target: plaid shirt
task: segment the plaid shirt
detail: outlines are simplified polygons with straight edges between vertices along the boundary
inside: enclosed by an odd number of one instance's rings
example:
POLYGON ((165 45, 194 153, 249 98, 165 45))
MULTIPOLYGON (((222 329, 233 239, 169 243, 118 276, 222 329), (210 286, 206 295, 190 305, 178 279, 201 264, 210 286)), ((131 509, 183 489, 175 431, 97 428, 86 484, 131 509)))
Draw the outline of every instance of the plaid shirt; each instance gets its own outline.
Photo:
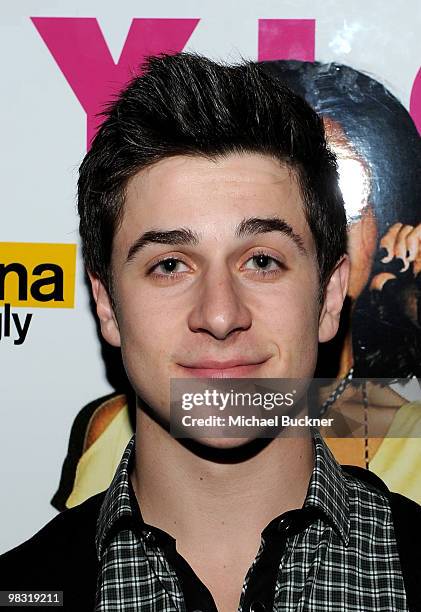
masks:
MULTIPOLYGON (((272 566, 275 558, 270 605, 274 611, 345 612, 391 612, 408 610, 389 504, 386 496, 343 471, 331 454, 319 434, 314 432, 315 464, 303 508, 286 513, 274 519, 262 533, 261 544, 254 561, 245 578, 238 609, 242 612, 251 610, 249 591, 269 576, 272 568, 263 562, 267 549, 272 548, 272 566), (254 575, 260 571, 259 581, 254 575)), ((134 454, 135 441, 134 436, 129 443, 102 505, 97 525, 96 544, 100 565, 95 611, 192 612, 187 606, 178 575, 158 541, 133 508, 129 484, 130 460, 134 454)), ((269 611, 268 605, 254 608, 269 611)))

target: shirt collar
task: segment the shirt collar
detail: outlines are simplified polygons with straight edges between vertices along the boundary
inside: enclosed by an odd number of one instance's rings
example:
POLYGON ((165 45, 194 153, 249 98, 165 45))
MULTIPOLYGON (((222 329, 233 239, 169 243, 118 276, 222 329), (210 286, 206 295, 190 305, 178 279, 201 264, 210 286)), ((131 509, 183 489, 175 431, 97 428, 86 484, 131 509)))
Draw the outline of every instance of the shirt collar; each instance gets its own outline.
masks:
POLYGON ((122 458, 112 481, 107 491, 101 507, 97 523, 96 536, 95 540, 98 556, 100 558, 104 548, 105 541, 111 531, 120 521, 131 520, 133 515, 130 501, 129 480, 129 469, 134 457, 135 441, 135 435, 133 435, 128 444, 123 454, 122 458))
POLYGON ((350 518, 349 499, 349 491, 345 475, 341 467, 335 459, 318 431, 314 429, 311 434, 313 434, 315 462, 306 497, 303 507, 315 507, 321 510, 323 513, 338 531, 346 546, 349 541, 350 518))
MULTIPOLYGON (((313 430, 313 434, 315 462, 306 497, 304 507, 320 509, 338 531, 347 546, 349 539, 350 518, 349 509, 349 494, 344 474, 340 466, 336 461, 317 430, 313 430)), ((98 557, 101 557, 106 539, 112 530, 121 521, 133 519, 133 513, 130 500, 129 477, 129 470, 134 457, 135 441, 134 434, 125 450, 118 468, 103 501, 98 518, 96 536, 96 545, 98 557)))

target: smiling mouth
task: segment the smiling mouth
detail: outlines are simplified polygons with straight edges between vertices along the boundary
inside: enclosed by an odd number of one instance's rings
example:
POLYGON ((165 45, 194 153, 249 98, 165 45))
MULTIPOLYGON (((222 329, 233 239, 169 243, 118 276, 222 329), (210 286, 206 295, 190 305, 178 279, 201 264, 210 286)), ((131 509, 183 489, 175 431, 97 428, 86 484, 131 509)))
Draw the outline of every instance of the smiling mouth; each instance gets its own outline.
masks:
POLYGON ((259 369, 268 360, 266 359, 262 361, 251 363, 236 361, 219 362, 210 360, 201 362, 199 364, 191 365, 183 365, 179 364, 185 374, 192 378, 232 378, 255 377, 259 369))

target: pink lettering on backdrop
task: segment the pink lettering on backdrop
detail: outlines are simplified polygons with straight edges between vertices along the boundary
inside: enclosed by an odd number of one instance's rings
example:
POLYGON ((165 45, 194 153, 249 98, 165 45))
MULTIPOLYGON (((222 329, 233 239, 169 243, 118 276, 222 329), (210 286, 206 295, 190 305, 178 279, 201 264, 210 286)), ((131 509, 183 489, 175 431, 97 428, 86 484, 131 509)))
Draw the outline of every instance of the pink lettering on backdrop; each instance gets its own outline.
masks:
POLYGON ((291 59, 307 61, 314 61, 315 57, 315 19, 260 19, 258 33, 258 61, 264 61, 282 59, 291 59))
POLYGON ((32 17, 32 21, 61 70, 87 115, 87 141, 89 145, 103 119, 97 116, 104 108, 105 104, 138 72, 139 65, 146 56, 161 53, 176 53, 183 49, 200 19, 133 19, 118 62, 114 62, 98 22, 95 18, 66 18, 32 17))
POLYGON ((411 93, 410 100, 410 113, 413 120, 417 128, 419 133, 421 134, 421 68, 420 68, 414 81, 411 93))

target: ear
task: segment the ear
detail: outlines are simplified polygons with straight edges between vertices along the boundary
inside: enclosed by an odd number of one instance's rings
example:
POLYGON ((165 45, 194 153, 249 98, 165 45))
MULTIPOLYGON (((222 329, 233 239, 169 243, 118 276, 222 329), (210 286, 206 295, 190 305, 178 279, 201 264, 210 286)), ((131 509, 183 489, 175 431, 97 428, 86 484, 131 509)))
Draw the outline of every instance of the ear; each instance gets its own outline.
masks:
POLYGON ((339 325, 340 315, 345 297, 347 293, 349 277, 350 263, 348 255, 344 255, 338 263, 330 277, 325 292, 324 300, 319 319, 319 342, 325 342, 333 338, 337 332, 339 325))
POLYGON ((109 294, 107 290, 99 279, 99 278, 88 272, 91 284, 93 296, 96 303, 96 309, 100 324, 102 335, 107 342, 113 346, 117 347, 121 346, 119 329, 117 320, 115 316, 114 311, 109 294))

